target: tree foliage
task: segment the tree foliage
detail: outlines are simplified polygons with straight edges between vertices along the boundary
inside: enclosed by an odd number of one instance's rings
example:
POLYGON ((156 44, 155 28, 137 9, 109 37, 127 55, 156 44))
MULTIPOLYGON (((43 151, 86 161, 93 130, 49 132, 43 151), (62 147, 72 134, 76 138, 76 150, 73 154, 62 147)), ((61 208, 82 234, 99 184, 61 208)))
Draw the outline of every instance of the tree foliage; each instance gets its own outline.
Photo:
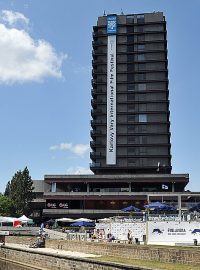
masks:
POLYGON ((13 216, 14 214, 14 204, 12 200, 8 197, 1 194, 0 197, 0 216, 13 216))
POLYGON ((21 215, 23 214, 28 215, 30 214, 30 202, 34 199, 34 195, 33 191, 34 187, 33 186, 33 182, 30 175, 29 176, 29 171, 27 167, 22 171, 17 171, 10 182, 8 182, 4 195, 8 196, 14 203, 16 214, 20 216, 21 215))
POLYGON ((6 186, 6 188, 4 194, 5 196, 9 197, 10 193, 10 181, 9 181, 6 186))

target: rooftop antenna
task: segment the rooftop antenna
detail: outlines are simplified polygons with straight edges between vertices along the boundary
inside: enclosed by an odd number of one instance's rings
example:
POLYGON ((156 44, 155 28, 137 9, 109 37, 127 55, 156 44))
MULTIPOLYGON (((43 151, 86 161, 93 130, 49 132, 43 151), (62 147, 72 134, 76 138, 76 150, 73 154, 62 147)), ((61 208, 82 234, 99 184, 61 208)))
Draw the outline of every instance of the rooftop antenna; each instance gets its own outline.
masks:
POLYGON ((106 14, 105 9, 103 15, 106 16, 106 14))
POLYGON ((124 15, 124 13, 121 7, 121 15, 124 15))

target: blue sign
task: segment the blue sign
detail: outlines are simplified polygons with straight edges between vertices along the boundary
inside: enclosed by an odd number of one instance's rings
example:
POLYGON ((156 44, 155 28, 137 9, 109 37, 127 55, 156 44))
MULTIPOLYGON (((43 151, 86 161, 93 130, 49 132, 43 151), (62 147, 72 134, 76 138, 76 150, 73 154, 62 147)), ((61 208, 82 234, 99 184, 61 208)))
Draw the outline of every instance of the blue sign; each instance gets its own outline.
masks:
POLYGON ((107 18, 107 33, 110 34, 116 34, 117 32, 117 16, 115 15, 108 15, 107 18))

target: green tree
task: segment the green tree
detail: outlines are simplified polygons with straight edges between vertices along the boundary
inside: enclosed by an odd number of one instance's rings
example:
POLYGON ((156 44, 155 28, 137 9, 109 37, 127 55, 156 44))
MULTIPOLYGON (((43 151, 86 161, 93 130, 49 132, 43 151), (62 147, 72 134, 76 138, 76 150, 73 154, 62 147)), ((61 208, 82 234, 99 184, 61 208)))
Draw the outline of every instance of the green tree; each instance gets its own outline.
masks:
POLYGON ((4 191, 4 196, 5 196, 9 197, 10 193, 10 181, 9 181, 6 186, 5 193, 4 191))
POLYGON ((14 204, 12 200, 8 197, 1 194, 0 197, 0 215, 3 216, 13 216, 14 214, 14 204))
POLYGON ((12 179, 10 183, 7 184, 5 192, 8 196, 14 203, 16 214, 20 216, 21 215, 23 214, 28 215, 30 214, 30 203, 34 198, 34 196, 33 189, 34 191, 33 182, 30 175, 29 176, 29 171, 27 167, 25 167, 25 168, 22 172, 21 170, 16 172, 12 179))

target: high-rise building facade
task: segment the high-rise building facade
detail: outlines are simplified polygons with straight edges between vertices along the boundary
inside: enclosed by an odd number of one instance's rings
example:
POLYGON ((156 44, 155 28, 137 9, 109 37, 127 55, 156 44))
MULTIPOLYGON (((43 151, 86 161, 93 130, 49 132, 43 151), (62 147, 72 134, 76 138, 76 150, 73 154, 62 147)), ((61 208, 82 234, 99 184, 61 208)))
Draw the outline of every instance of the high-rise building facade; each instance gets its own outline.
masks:
POLYGON ((99 17, 93 32, 93 57, 92 104, 91 157, 92 161, 91 170, 96 174, 82 175, 45 175, 43 182, 35 183, 36 198, 32 206, 34 217, 44 216, 46 219, 58 217, 86 217, 95 219, 125 214, 120 210, 133 204, 140 209, 144 209, 144 205, 153 201, 163 201, 176 207, 179 211, 187 209, 196 204, 200 199, 200 194, 184 190, 189 181, 189 174, 171 174, 170 135, 167 54, 166 24, 165 18, 161 12, 156 13, 123 15, 111 15, 99 17))
POLYGON ((97 25, 93 27, 93 38, 92 83, 91 138, 92 136, 91 146, 92 150, 91 157, 92 162, 90 168, 96 174, 148 174, 161 173, 167 174, 171 173, 170 135, 169 106, 168 73, 166 22, 162 12, 153 12, 155 13, 120 15, 112 14, 98 18, 97 25))

